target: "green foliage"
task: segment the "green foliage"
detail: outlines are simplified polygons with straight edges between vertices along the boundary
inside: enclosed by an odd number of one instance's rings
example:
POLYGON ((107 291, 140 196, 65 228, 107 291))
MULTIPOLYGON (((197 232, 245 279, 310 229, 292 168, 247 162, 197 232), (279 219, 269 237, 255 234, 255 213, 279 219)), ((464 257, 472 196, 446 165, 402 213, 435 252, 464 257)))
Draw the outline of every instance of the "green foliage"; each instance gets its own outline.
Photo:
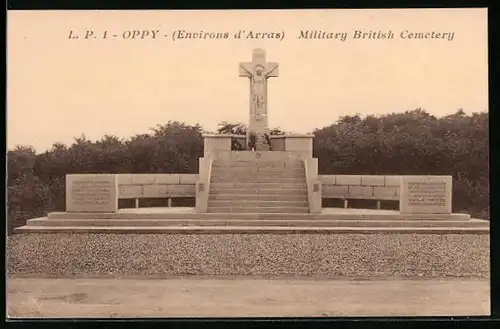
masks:
MULTIPOLYGON (((217 131, 217 133, 222 134, 242 135, 246 135, 247 128, 245 124, 239 123, 229 123, 225 121, 220 123, 219 123, 217 131)), ((232 138, 231 141, 231 150, 236 151, 241 151, 245 149, 244 145, 241 144, 236 138, 232 138)))
POLYGON ((269 133, 271 136, 276 135, 284 135, 285 133, 286 132, 282 130, 278 127, 271 129, 269 133))
MULTIPOLYGON (((440 174, 453 175, 453 211, 466 212, 481 218, 489 218, 489 158, 488 113, 474 113, 468 116, 462 111, 439 119, 420 109, 403 113, 362 117, 358 115, 342 117, 335 123, 314 131, 314 156, 319 158, 319 174, 440 174)), ((148 134, 137 135, 125 140, 107 134, 97 141, 90 141, 84 136, 75 139, 71 145, 55 144, 47 151, 38 155, 30 146, 20 146, 7 152, 7 181, 9 230, 24 223, 26 219, 41 216, 51 211, 65 211, 65 175, 73 173, 198 173, 198 157, 203 156, 203 128, 198 125, 192 126, 171 120, 168 124, 155 126, 148 134)), ((217 132, 245 135, 247 130, 245 125, 222 122, 217 132)), ((270 131, 270 135, 284 134, 278 127, 270 131)), ((253 135, 253 146, 257 137, 253 135)))
MULTIPOLYGON (((219 123, 217 131, 220 134, 229 134, 242 135, 246 135, 247 130, 247 126, 245 124, 239 123, 229 123, 225 121, 224 121, 220 123, 219 123)), ((276 127, 272 129, 270 129, 269 134, 272 135, 283 135, 286 133, 280 127, 276 127)))
POLYGON ((239 123, 229 123, 225 121, 223 122, 222 122, 218 125, 219 127, 217 131, 220 134, 229 134, 242 135, 246 135, 247 128, 245 124, 239 123))
POLYGON ((237 140, 233 138, 231 140, 231 150, 234 151, 243 151, 245 149, 241 143, 237 140))

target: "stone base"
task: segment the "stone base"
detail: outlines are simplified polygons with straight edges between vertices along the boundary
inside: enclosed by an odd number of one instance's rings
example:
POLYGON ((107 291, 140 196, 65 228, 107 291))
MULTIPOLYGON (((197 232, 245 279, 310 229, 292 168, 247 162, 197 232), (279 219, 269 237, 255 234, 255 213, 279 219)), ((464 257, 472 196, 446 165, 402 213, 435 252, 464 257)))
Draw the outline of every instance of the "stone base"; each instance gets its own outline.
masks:
POLYGON ((302 233, 424 233, 454 234, 458 233, 475 234, 489 234, 489 222, 484 220, 472 219, 467 214, 431 215, 401 215, 399 211, 325 208, 320 214, 278 213, 196 213, 194 208, 140 208, 138 209, 122 209, 115 213, 50 213, 48 217, 32 219, 28 221, 26 226, 14 229, 18 233, 43 232, 47 233, 60 232, 85 233, 158 233, 180 234, 203 233, 209 234, 218 233, 226 234, 279 233, 285 234, 302 233))

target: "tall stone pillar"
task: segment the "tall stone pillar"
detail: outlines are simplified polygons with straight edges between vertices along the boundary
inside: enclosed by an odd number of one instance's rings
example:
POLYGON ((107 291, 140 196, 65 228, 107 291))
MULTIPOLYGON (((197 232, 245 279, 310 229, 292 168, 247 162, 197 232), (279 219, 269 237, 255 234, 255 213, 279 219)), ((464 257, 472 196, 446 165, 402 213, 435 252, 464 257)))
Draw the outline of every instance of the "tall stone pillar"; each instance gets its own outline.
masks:
POLYGON ((271 77, 278 77, 278 64, 273 62, 266 62, 266 58, 265 51, 261 49, 253 49, 252 62, 240 63, 239 68, 239 77, 248 77, 250 82, 249 124, 247 134, 247 147, 248 145, 249 137, 252 133, 256 135, 256 151, 262 151, 269 150, 269 146, 265 138, 265 134, 269 134, 268 118, 267 113, 268 106, 267 91, 267 79, 271 77))

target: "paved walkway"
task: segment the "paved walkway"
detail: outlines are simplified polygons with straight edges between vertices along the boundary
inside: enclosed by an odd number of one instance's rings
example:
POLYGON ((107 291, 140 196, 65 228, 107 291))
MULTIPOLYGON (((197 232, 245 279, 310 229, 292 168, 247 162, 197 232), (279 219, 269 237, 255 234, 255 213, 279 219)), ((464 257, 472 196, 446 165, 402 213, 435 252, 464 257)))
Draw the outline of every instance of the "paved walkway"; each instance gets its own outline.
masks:
POLYGON ((7 284, 7 299, 8 315, 12 317, 218 317, 293 316, 386 316, 489 315, 489 281, 477 279, 438 279, 330 280, 311 280, 295 279, 291 280, 239 279, 183 278, 161 279, 69 279, 9 278, 7 284))

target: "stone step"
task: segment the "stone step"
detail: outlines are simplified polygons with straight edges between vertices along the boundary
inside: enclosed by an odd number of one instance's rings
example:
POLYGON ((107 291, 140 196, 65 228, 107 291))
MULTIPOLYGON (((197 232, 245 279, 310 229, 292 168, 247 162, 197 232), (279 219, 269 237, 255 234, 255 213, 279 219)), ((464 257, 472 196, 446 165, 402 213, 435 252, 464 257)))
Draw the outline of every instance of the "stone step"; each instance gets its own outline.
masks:
POLYGON ((222 183, 216 182, 210 184, 211 189, 215 190, 220 189, 229 189, 233 188, 240 189, 238 188, 253 189, 261 190, 264 189, 307 189, 307 186, 305 182, 299 183, 253 183, 255 182, 250 183, 232 182, 226 183, 222 183))
POLYGON ((119 226, 270 226, 293 227, 451 227, 484 227, 484 224, 472 221, 437 221, 433 220, 421 221, 409 221, 383 220, 378 221, 356 220, 315 220, 299 219, 295 220, 267 219, 180 219, 141 219, 137 220, 131 219, 102 219, 98 220, 86 219, 71 219, 59 220, 37 219, 28 221, 27 226, 31 227, 36 226, 119 226))
POLYGON ((249 167, 256 168, 266 168, 273 169, 273 168, 285 170, 289 170, 304 169, 304 163, 264 163, 257 161, 249 162, 234 162, 218 163, 216 162, 212 163, 212 168, 251 168, 249 167))
POLYGON ((292 207, 308 207, 309 205, 308 200, 298 201, 288 201, 290 200, 282 201, 275 201, 271 200, 261 201, 242 199, 237 200, 228 200, 230 201, 222 200, 209 200, 208 205, 209 208, 222 207, 281 207, 285 208, 292 207))
POLYGON ((283 219, 305 219, 309 220, 319 218, 318 215, 308 213, 304 214, 300 213, 271 213, 267 214, 257 213, 238 213, 234 214, 222 213, 198 213, 194 212, 176 212, 140 213, 127 212, 109 213, 49 213, 47 219, 52 220, 81 219, 99 220, 112 219, 141 220, 162 219, 224 219, 228 220, 235 219, 253 220, 262 219, 270 220, 283 219))
POLYGON ((267 172, 257 171, 249 172, 237 171, 233 171, 229 168, 226 170, 221 169, 219 170, 212 170, 212 175, 216 174, 217 175, 240 176, 248 176, 271 177, 276 177, 274 176, 283 177, 305 177, 305 171, 293 171, 283 170, 275 172, 267 172))
POLYGON ((236 176, 214 176, 212 175, 211 179, 211 183, 228 183, 232 182, 239 183, 305 183, 305 177, 295 177, 297 178, 289 177, 284 178, 282 177, 249 177, 245 176, 241 177, 236 176))
POLYGON ((212 174, 227 173, 282 173, 284 172, 292 174, 301 174, 299 173, 305 174, 305 168, 285 168, 287 169, 276 167, 259 167, 255 166, 241 167, 227 167, 212 167, 212 174))
POLYGON ((307 188, 283 189, 259 188, 261 189, 247 187, 237 188, 228 187, 224 188, 214 188, 212 183, 211 185, 210 190, 210 196, 224 194, 222 195, 232 194, 239 195, 243 194, 260 195, 299 195, 304 196, 302 195, 308 196, 307 188))
POLYGON ((24 226, 15 229, 15 233, 95 233, 122 234, 441 234, 489 234, 489 228, 477 227, 472 228, 454 227, 396 227, 299 227, 265 226, 261 227, 257 226, 171 226, 167 227, 155 226, 121 226, 119 227, 107 226, 98 227, 94 226, 24 226))
POLYGON ((319 214, 303 213, 273 213, 269 214, 261 213, 237 213, 233 214, 221 213, 196 213, 194 208, 182 208, 154 208, 122 209, 115 213, 87 213, 77 212, 73 213, 61 212, 53 212, 48 214, 48 220, 83 219, 97 219, 95 220, 110 219, 145 220, 152 219, 221 219, 272 220, 312 220, 316 221, 331 220, 342 220, 393 221, 411 222, 418 221, 475 222, 479 225, 489 226, 489 222, 484 220, 470 219, 470 216, 463 214, 437 214, 403 215, 397 212, 386 212, 382 211, 375 213, 368 213, 364 212, 354 213, 323 213, 319 214))
POLYGON ((215 167, 256 167, 254 166, 263 167, 269 167, 290 168, 304 168, 304 163, 300 160, 281 161, 263 160, 246 161, 244 160, 215 160, 212 165, 215 169, 215 167))
POLYGON ((211 194, 209 197, 209 201, 221 201, 242 200, 265 201, 303 201, 308 202, 308 197, 307 193, 294 195, 276 195, 268 194, 270 195, 264 194, 234 194, 211 194))
POLYGON ((300 173, 296 172, 292 172, 292 173, 284 171, 283 172, 273 173, 252 172, 247 173, 237 172, 232 172, 228 170, 223 172, 212 172, 210 177, 233 178, 254 178, 256 179, 261 178, 266 179, 270 178, 277 179, 305 179, 305 172, 300 173))
POLYGON ((309 213, 309 207, 303 206, 284 206, 266 207, 244 206, 232 206, 222 207, 224 206, 216 207, 210 207, 209 205, 208 210, 209 213, 309 213))

